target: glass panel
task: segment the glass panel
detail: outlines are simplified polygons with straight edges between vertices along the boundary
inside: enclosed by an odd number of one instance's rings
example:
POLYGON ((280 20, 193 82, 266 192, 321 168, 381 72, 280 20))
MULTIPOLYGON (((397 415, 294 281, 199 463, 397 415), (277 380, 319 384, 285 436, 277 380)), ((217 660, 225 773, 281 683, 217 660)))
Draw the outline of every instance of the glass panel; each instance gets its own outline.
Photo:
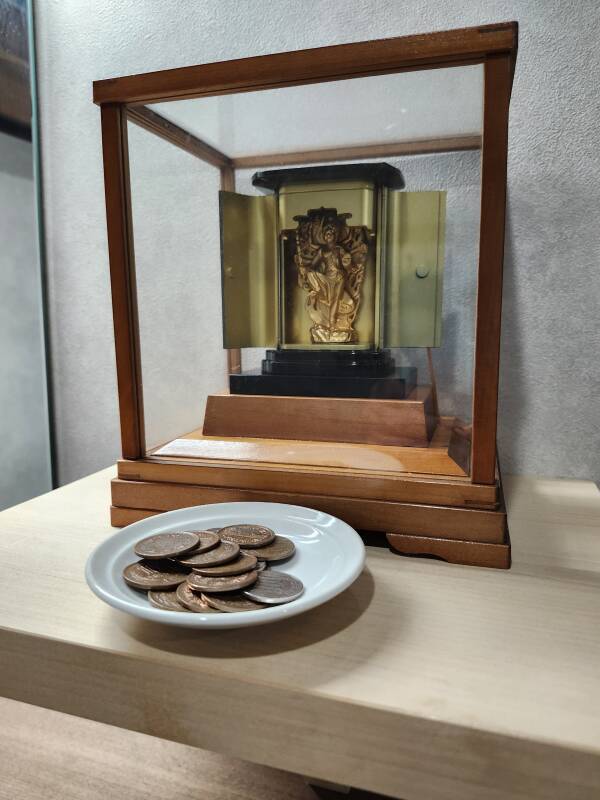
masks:
POLYGON ((354 146, 475 134, 481 131, 483 72, 480 65, 369 77, 254 92, 230 94, 207 98, 152 104, 154 110, 233 158, 279 153, 304 152, 325 148, 354 146))
POLYGON ((207 393, 223 391, 227 385, 226 353, 223 349, 221 305, 221 284, 218 195, 220 182, 218 170, 130 122, 128 129, 132 211, 134 238, 146 443, 148 450, 202 426, 207 393))
POLYGON ((147 440, 149 448, 202 426, 206 396, 228 389, 234 394, 410 400, 424 403, 436 423, 433 387, 437 387, 441 424, 426 425, 433 446, 446 447, 454 426, 469 422, 471 412, 476 284, 479 237, 480 155, 483 71, 481 65, 348 80, 152 105, 153 110, 212 147, 213 166, 130 124, 131 172, 147 440), (224 347, 243 347, 242 372, 227 377, 224 347))

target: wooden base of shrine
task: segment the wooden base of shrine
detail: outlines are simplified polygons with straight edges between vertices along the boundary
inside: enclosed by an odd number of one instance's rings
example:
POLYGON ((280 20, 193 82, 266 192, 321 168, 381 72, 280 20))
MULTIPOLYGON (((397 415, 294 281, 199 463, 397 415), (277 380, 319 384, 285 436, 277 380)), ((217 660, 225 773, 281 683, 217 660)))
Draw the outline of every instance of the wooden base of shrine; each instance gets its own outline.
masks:
POLYGON ((493 485, 473 484, 466 473, 470 443, 467 430, 454 418, 442 418, 426 448, 343 443, 254 438, 210 437, 197 430, 160 448, 141 460, 118 462, 118 477, 112 483, 111 523, 117 528, 162 512, 195 505, 241 501, 276 502, 315 508, 343 519, 358 530, 370 531, 381 541, 384 536, 393 549, 408 555, 428 555, 455 563, 506 568, 510 565, 510 546, 499 476, 493 485))
MULTIPOLYGON (((480 542, 455 538, 451 539, 396 533, 384 534, 391 551, 399 555, 429 557, 444 561, 449 563, 500 569, 509 569, 511 564, 511 549, 508 528, 504 527, 504 539, 499 543, 480 542)), ((161 513, 161 511, 156 510, 111 506, 111 526, 122 527, 161 513)), ((379 532, 365 531, 368 537, 382 536, 379 532)))
POLYGON ((354 528, 381 532, 385 534, 400 534, 501 544, 504 540, 506 528, 506 516, 503 508, 489 509, 465 508, 358 498, 345 496, 341 497, 293 492, 268 491, 264 489, 231 488, 161 482, 123 480, 118 478, 112 481, 112 505, 117 508, 138 509, 145 511, 164 512, 180 508, 206 504, 243 501, 274 502, 308 507, 323 511, 343 519, 354 528))

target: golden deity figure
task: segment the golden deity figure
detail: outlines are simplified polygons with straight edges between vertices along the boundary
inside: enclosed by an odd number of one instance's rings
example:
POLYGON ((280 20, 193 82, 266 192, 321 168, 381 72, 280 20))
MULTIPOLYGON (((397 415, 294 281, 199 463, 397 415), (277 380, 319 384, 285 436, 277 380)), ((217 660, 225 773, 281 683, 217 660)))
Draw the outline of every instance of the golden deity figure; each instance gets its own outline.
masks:
POLYGON ((307 291, 306 308, 313 325, 310 330, 312 343, 357 343, 358 335, 353 325, 359 310, 368 252, 368 229, 363 226, 348 226, 346 222, 352 215, 347 213, 338 214, 336 208, 322 208, 309 210, 306 215, 295 216, 293 220, 299 223, 296 232, 296 249, 294 260, 298 270, 298 280, 300 287, 307 291))

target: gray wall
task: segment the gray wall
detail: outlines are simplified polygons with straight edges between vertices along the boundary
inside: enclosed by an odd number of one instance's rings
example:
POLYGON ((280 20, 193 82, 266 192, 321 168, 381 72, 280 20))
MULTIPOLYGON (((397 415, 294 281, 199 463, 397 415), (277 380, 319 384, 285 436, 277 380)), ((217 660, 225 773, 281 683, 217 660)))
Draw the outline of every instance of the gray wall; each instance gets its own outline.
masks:
POLYGON ((515 19, 520 22, 520 48, 511 111, 508 214, 500 414, 500 455, 505 471, 598 478, 600 474, 599 337, 596 319, 600 297, 599 240, 595 214, 600 198, 600 132, 598 127, 600 68, 597 40, 600 12, 595 1, 533 0, 526 2, 455 0, 417 2, 342 0, 267 3, 238 0, 198 3, 191 0, 165 4, 108 1, 93 8, 76 0, 50 3, 37 1, 36 5, 46 218, 59 477, 66 482, 115 460, 119 446, 98 111, 91 103, 91 83, 94 79, 264 53, 515 19))
POLYGON ((0 133, 0 435, 2 443, 0 478, 0 509, 16 504, 51 489, 49 435, 41 295, 41 280, 37 244, 37 226, 35 212, 35 192, 32 171, 32 147, 30 143, 0 133))

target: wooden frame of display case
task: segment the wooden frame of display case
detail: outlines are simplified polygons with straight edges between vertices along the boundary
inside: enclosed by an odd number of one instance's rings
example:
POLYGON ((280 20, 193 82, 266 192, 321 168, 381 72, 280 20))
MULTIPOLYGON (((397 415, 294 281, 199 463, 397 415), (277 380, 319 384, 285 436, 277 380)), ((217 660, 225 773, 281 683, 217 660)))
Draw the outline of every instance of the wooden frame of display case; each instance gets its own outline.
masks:
MULTIPOLYGON (((233 60, 98 81, 94 83, 94 100, 101 108, 108 241, 112 291, 122 450, 118 479, 113 486, 113 524, 122 525, 151 514, 187 505, 236 499, 277 500, 302 504, 337 513, 355 526, 385 532, 392 547, 408 553, 425 553, 456 561, 503 567, 510 565, 510 547, 496 463, 496 440, 509 106, 517 48, 517 22, 499 24, 233 60), (304 456, 293 463, 279 457, 276 442, 262 439, 262 450, 252 458, 190 458, 183 454, 156 456, 146 452, 128 159, 127 126, 128 119, 220 169, 222 189, 234 189, 236 168, 351 159, 481 148, 481 209, 471 432, 453 433, 438 450, 396 454, 405 467, 391 472, 378 466, 376 448, 369 448, 370 467, 361 466, 365 451, 347 450, 345 463, 332 465, 307 441, 304 456), (483 136, 465 136, 233 159, 203 142, 143 105, 148 102, 193 98, 385 74, 483 63, 484 71, 483 136), (462 468, 433 467, 444 455, 462 468)), ((239 371, 240 351, 228 351, 229 372, 239 371)))

